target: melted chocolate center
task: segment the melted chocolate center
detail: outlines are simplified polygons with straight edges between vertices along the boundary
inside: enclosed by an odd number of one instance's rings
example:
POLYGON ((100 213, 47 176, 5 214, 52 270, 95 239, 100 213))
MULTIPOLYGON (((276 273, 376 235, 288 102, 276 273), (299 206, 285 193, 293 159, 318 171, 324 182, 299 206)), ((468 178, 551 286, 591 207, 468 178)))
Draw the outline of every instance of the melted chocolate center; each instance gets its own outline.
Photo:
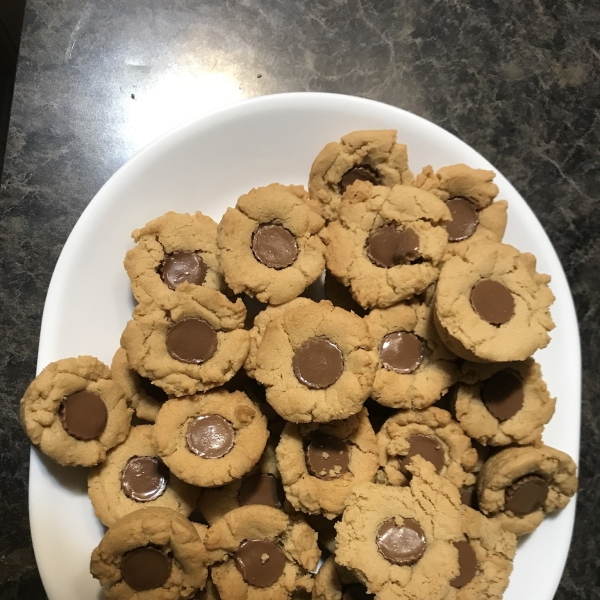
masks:
POLYGON ((77 439, 85 441, 91 440, 99 438, 105 429, 108 418, 108 410, 103 400, 97 394, 90 392, 84 390, 73 394, 65 398, 59 409, 58 415, 61 423, 68 434, 77 439))
POLYGON ((252 250, 256 259, 264 265, 270 268, 281 269, 291 266, 296 261, 299 252, 296 239, 291 232, 282 226, 274 224, 260 225, 252 237, 252 250))
POLYGON ((170 355, 175 359, 181 362, 193 364, 202 364, 211 358, 216 351, 218 343, 217 333, 206 320, 199 318, 186 318, 174 324, 167 333, 166 340, 167 349, 170 355))
POLYGON ((189 424, 186 435, 187 444, 190 451, 203 458, 212 459, 221 458, 231 451, 235 443, 235 431, 233 427, 229 422, 219 415, 214 414, 196 416, 189 424))
POLYGON ((372 183, 374 185, 381 185, 381 176, 374 168, 366 164, 358 164, 345 172, 340 181, 340 192, 343 194, 349 186, 358 181, 364 181, 372 183))
POLYGON ((422 362, 424 355, 423 344, 419 338, 412 333, 398 331, 386 335, 383 339, 379 348, 379 353, 382 364, 386 369, 394 371, 401 374, 408 374, 414 372, 422 362))
POLYGON ((160 268, 160 272, 162 279, 169 288, 175 290, 182 282, 188 282, 193 284, 200 285, 204 282, 207 272, 207 268, 201 256, 192 252, 186 252, 178 251, 167 256, 162 262, 160 268))
POLYGON ((541 508, 544 504, 548 496, 549 486, 545 479, 537 475, 531 474, 518 479, 505 489, 505 509, 510 511, 517 516, 524 516, 533 512, 541 508))
POLYGON ((156 457, 144 456, 133 456, 127 462, 121 474, 121 488, 126 496, 138 502, 148 502, 156 499, 164 493, 168 484, 169 478, 169 471, 162 461, 156 457))
POLYGON ((319 432, 317 432, 308 445, 305 452, 305 459, 308 472, 312 475, 320 479, 328 481, 338 478, 349 471, 349 451, 346 442, 337 437, 319 432))
POLYGON ((245 582, 255 587, 264 588, 270 587, 280 578, 283 573, 286 561, 285 555, 281 549, 273 542, 269 540, 259 539, 253 539, 242 542, 234 556, 235 565, 242 575, 245 582))
POLYGON ((445 223, 449 242, 457 242, 467 239, 473 235, 479 223, 478 213, 473 203, 465 198, 457 197, 447 200, 446 204, 451 214, 452 220, 445 223))
POLYGON ((123 555, 120 568, 123 579, 131 588, 137 591, 143 591, 162 587, 168 579, 171 573, 172 563, 172 559, 159 549, 149 546, 137 548, 128 552, 123 555))
POLYGON ((499 326, 507 322, 513 317, 515 308, 514 301, 512 294, 504 285, 496 281, 488 279, 479 281, 471 290, 470 299, 471 305, 476 314, 481 318, 492 325, 499 326))
POLYGON ((470 582, 475 576, 477 572, 478 566, 477 558, 471 544, 467 541, 462 541, 453 543, 458 551, 459 570, 459 575, 452 580, 449 584, 455 588, 461 588, 470 582))
POLYGON ((270 506, 274 508, 281 508, 283 501, 283 491, 281 483, 273 474, 267 473, 261 473, 248 478, 241 485, 238 495, 238 499, 240 506, 252 505, 254 504, 270 506))
POLYGON ((500 421, 504 421, 514 416, 523 406, 524 398, 523 385, 518 373, 512 369, 503 369, 484 381, 481 391, 481 397, 489 412, 500 421))
POLYGON ((419 238, 417 233, 411 229, 407 229, 403 231, 399 231, 392 225, 386 224, 372 232, 368 238, 366 247, 367 255, 373 264, 383 268, 390 268, 403 262, 408 262, 417 258, 419 249, 419 238))
POLYGON ((325 337, 315 337, 304 342, 295 352, 292 363, 293 370, 297 379, 306 386, 313 389, 324 389, 335 383, 342 374, 344 367, 344 357, 339 348, 325 337))
POLYGON ((411 434, 408 439, 410 446, 407 455, 401 460, 399 464, 401 472, 408 478, 412 476, 406 467, 414 455, 419 455, 424 459, 432 463, 439 474, 445 463, 445 452, 440 442, 433 437, 421 434, 411 434))
POLYGON ((379 529, 376 538, 376 542, 379 551, 385 559, 394 564, 399 565, 413 565, 422 557, 426 549, 426 542, 424 533, 419 524, 412 519, 406 518, 401 526, 396 525, 395 519, 391 519, 384 522, 379 529))

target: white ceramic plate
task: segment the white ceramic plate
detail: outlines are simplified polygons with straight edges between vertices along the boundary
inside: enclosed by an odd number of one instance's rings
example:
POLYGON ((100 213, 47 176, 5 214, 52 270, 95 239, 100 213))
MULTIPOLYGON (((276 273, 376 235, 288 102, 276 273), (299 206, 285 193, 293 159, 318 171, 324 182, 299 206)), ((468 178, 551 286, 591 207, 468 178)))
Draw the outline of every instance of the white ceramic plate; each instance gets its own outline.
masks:
MULTIPOLYGON (((416 173, 429 163, 435 168, 461 162, 477 168, 493 169, 492 165, 462 141, 432 123, 397 108, 367 100, 337 95, 299 93, 257 98, 218 110, 170 132, 139 152, 108 181, 85 210, 66 243, 53 274, 46 301, 39 345, 38 372, 50 362, 64 357, 91 354, 110 364, 133 306, 122 258, 132 245, 131 231, 169 210, 188 212, 200 210, 218 221, 225 210, 250 188, 276 182, 306 185, 311 162, 324 145, 356 129, 398 129, 398 140, 408 145, 411 169, 416 173)), ((37 562, 49 600, 90 600, 100 597, 100 587, 89 573, 89 556, 104 532, 96 518, 86 492, 86 470, 60 467, 33 449, 30 470, 30 523, 37 562)), ((577 458, 579 445, 580 393, 580 354, 577 322, 569 287, 555 251, 537 219, 517 191, 499 172, 495 180, 509 204, 509 221, 505 241, 538 256, 538 270, 552 275, 552 289, 557 299, 551 310, 556 326, 550 346, 536 355, 552 394, 558 398, 556 413, 544 433, 545 442, 577 458)), ((545 520, 538 530, 520 544, 506 600, 529 598, 552 600, 565 564, 573 526, 575 507, 573 499, 565 510, 545 520)))

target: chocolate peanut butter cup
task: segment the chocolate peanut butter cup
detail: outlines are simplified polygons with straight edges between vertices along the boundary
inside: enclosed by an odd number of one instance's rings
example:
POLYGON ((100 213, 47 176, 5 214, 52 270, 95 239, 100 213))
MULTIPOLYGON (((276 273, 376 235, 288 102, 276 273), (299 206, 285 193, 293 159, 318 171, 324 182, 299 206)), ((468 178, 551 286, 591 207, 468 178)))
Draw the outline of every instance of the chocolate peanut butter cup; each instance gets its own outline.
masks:
POLYGON ((199 318, 187 318, 179 321, 174 324, 167 333, 166 342, 168 352, 175 359, 185 363, 201 364, 207 361, 215 354, 218 344, 217 333, 206 320, 199 318))
POLYGON ((549 486, 546 480, 539 475, 531 474, 520 478, 513 482, 506 490, 505 495, 506 499, 505 504, 505 510, 511 511, 517 516, 524 516, 540 509, 544 504, 548 496, 549 486))
POLYGON ((512 294, 509 289, 500 282, 489 279, 484 279, 477 283, 471 290, 470 299, 471 305, 473 309, 478 316, 492 325, 499 326, 508 322, 514 316, 515 304, 512 294))
POLYGON ((159 269, 161 277, 164 282, 171 290, 175 290, 181 283, 186 282, 198 285, 202 284, 206 278, 207 268, 201 256, 193 252, 174 252, 166 257, 162 262, 159 269))
POLYGON ((344 357, 338 346, 324 337, 314 337, 305 342, 295 351, 293 359, 293 368, 296 378, 302 383, 311 389, 323 389, 331 386, 338 380, 344 370, 344 357))
POLYGON ((245 582, 252 586, 262 588, 266 588, 271 586, 280 578, 283 573, 286 562, 286 557, 282 550, 277 544, 270 540, 260 539, 251 539, 243 542, 239 547, 235 554, 234 558, 236 567, 240 572, 245 582))
POLYGON ((69 435, 77 439, 85 441, 98 439, 104 431, 108 420, 108 412, 105 403, 97 394, 90 392, 84 390, 68 396, 63 402, 60 407, 58 415, 63 426, 69 435))
POLYGON ((236 435, 235 431, 231 424, 224 418, 216 414, 210 414, 208 415, 201 415, 195 418, 189 423, 186 435, 187 446, 191 452, 203 458, 212 459, 220 458, 228 454, 234 446, 236 435))
POLYGON ((257 260, 267 267, 275 269, 282 269, 290 266, 296 261, 299 251, 296 239, 290 231, 281 225, 275 224, 266 224, 258 227, 252 238, 252 251, 257 260))
POLYGON ((446 201, 446 205, 450 211, 452 217, 451 221, 446 222, 445 226, 448 233, 448 242, 454 242, 462 241, 471 237, 476 230, 479 223, 478 211, 473 203, 466 198, 462 197, 453 197, 446 201))
POLYGON ((478 568, 478 563, 476 555, 469 541, 461 541, 453 543, 458 552, 459 568, 459 574, 454 579, 450 581, 450 585, 455 588, 461 588, 468 584, 476 575, 478 568))
POLYGON ((501 421, 507 420, 514 416, 523 407, 524 399, 523 383, 517 371, 511 369, 503 369, 493 375, 483 383, 481 390, 481 397, 489 412, 496 418, 501 421))
POLYGON ((139 502, 148 502, 156 499, 163 495, 167 487, 169 479, 169 471, 161 460, 156 457, 146 456, 133 456, 127 462, 121 474, 121 488, 127 497, 139 502))
POLYGON ((395 519, 386 520, 380 527, 377 533, 376 542, 379 551, 387 561, 400 566, 409 566, 415 564, 424 554, 427 546, 424 533, 419 524, 414 519, 406 518, 401 526, 397 525, 395 519))
POLYGON ((307 446, 305 453, 307 469, 310 474, 321 479, 328 481, 338 478, 349 471, 349 452, 347 443, 338 437, 317 432, 307 446))
POLYGON ((254 504, 265 505, 280 509, 282 507, 284 497, 282 484, 278 478, 271 473, 260 473, 246 479, 242 484, 238 493, 239 506, 244 506, 254 504))
POLYGON ((378 171, 369 165, 367 164, 359 164, 346 171, 342 176, 340 182, 340 192, 343 194, 349 186, 358 181, 363 181, 368 182, 374 185, 381 185, 381 177, 378 171))
POLYGON ((366 247, 367 255, 374 265, 384 268, 390 268, 400 263, 414 260, 418 255, 420 242, 418 234, 412 229, 408 228, 400 232, 393 224, 386 224, 375 230, 369 236, 366 247))
POLYGON ((424 343, 414 334, 409 332, 397 331, 387 334, 383 339, 379 348, 379 353, 382 364, 387 369, 402 374, 408 374, 413 372, 419 367, 423 360, 424 356, 424 343))
POLYGON ((408 441, 410 445, 408 453, 404 456, 400 462, 400 471, 409 479, 411 475, 406 467, 414 455, 419 455, 434 465, 437 473, 441 471, 445 463, 445 452, 440 442, 434 438, 430 436, 419 434, 414 434, 409 436, 408 441))
POLYGON ((143 591, 160 588, 165 584, 171 574, 172 564, 172 559, 161 550, 151 546, 146 546, 134 549, 124 554, 121 560, 121 574, 125 582, 134 590, 139 591, 143 591))

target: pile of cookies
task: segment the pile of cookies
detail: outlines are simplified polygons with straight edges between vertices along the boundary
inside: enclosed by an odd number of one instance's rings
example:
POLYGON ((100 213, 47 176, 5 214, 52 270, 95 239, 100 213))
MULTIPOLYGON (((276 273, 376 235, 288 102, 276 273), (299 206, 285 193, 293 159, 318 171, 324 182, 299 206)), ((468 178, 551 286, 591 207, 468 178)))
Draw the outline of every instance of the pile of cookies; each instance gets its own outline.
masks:
POLYGON ((542 443, 542 431, 556 407, 532 354, 550 342, 552 294, 548 276, 536 272, 536 258, 502 242, 507 219, 507 202, 499 199, 493 172, 458 164, 435 170, 428 166, 415 178, 409 169, 406 146, 396 142, 396 131, 356 131, 324 147, 312 165, 308 189, 275 183, 243 194, 218 224, 203 214, 166 213, 132 233, 136 244, 124 260, 137 303, 110 368, 89 355, 60 360, 47 366, 28 388, 21 402, 22 424, 33 443, 60 464, 89 466, 89 495, 98 518, 108 529, 91 558, 91 572, 105 588, 106 599, 176 599, 182 598, 351 600, 360 598, 449 600, 500 599, 508 584, 518 536, 534 531, 548 513, 563 508, 577 489, 576 468, 571 457, 542 443))

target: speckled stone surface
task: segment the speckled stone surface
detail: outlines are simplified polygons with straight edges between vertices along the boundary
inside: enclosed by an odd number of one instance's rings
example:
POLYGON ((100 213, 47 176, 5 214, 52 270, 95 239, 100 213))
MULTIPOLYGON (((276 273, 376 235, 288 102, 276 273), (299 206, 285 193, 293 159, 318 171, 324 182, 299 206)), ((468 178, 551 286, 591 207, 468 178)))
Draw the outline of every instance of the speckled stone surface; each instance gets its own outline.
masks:
POLYGON ((433 121, 457 135, 495 164, 527 199, 554 243, 572 287, 581 328, 583 359, 583 392, 581 482, 573 544, 556 599, 587 600, 600 597, 600 521, 597 517, 600 492, 600 378, 599 374, 600 222, 600 6, 596 0, 478 2, 413 0, 403 2, 344 0, 293 3, 285 0, 138 0, 132 3, 115 0, 28 0, 0 202, 0 600, 45 598, 35 565, 28 524, 27 493, 29 444, 18 423, 18 400, 34 375, 41 314, 47 287, 60 250, 79 215, 103 183, 142 145, 183 119, 236 99, 289 91, 326 91, 364 96, 399 106, 433 121))

